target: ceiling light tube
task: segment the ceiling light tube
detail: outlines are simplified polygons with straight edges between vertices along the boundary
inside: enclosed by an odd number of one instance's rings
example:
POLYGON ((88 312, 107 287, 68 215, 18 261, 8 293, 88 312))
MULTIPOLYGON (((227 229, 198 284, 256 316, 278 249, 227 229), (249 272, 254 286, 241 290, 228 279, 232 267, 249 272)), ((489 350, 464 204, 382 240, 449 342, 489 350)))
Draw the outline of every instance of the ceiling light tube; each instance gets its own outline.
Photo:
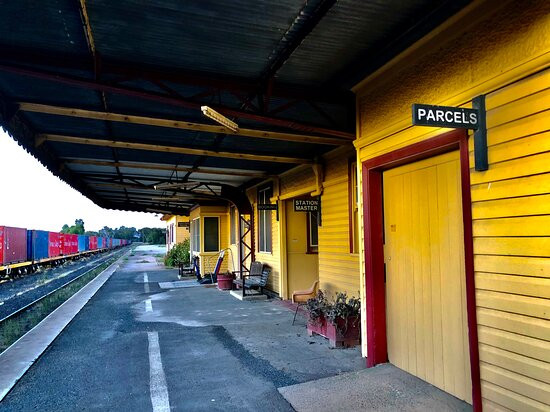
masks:
POLYGON ((233 122, 228 118, 211 108, 207 106, 201 106, 201 110, 203 114, 207 117, 211 119, 234 132, 238 132, 238 127, 237 123, 233 122))

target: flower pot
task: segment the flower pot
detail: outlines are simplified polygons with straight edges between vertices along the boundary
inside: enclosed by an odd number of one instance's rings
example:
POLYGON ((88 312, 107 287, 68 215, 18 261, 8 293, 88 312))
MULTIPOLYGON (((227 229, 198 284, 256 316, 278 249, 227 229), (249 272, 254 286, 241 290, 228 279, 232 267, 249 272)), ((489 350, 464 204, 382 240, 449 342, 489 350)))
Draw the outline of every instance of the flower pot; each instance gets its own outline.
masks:
POLYGON ((308 332, 309 336, 313 336, 311 335, 316 334, 326 337, 327 331, 327 322, 325 318, 321 316, 321 318, 313 320, 308 320, 307 327, 308 332))
POLYGON ((360 344, 360 322, 358 317, 349 317, 346 328, 346 321, 339 317, 334 324, 323 319, 322 321, 314 322, 308 322, 307 328, 309 336, 316 334, 323 336, 328 339, 331 347, 352 347, 360 344))
POLYGON ((234 276, 231 274, 218 274, 217 279, 218 289, 223 290, 231 290, 233 286, 233 282, 234 276))

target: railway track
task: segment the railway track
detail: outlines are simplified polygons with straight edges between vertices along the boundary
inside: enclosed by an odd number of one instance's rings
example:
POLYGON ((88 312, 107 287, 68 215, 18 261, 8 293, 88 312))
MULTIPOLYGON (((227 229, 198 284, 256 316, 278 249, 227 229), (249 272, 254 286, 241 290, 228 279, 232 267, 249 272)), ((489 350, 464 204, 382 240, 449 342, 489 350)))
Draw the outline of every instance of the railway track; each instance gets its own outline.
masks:
POLYGON ((69 279, 53 288, 47 288, 37 297, 30 301, 19 301, 20 304, 7 313, 4 310, 4 315, 0 320, 0 353, 26 333, 42 320, 111 264, 118 259, 124 254, 125 250, 118 250, 98 260, 91 267, 79 268, 72 272, 78 272, 88 268, 81 273, 73 274, 69 279))

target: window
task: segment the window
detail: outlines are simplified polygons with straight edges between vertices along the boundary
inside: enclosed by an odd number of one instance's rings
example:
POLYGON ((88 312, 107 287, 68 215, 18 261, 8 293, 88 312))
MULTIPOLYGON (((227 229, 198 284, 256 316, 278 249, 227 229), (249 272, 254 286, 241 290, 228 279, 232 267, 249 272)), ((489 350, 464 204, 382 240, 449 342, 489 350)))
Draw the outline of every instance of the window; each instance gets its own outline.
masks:
POLYGON ((171 243, 174 243, 174 237, 175 225, 173 224, 171 224, 170 229, 171 243))
POLYGON ((231 205, 230 208, 230 243, 232 244, 236 244, 236 207, 231 205))
POLYGON ((204 252, 215 252, 219 250, 219 217, 204 217, 204 252))
MULTIPOLYGON (((268 210, 258 210, 259 220, 259 227, 258 231, 259 243, 259 252, 272 252, 272 211, 268 210)), ((258 204, 270 204, 272 195, 272 187, 266 187, 258 190, 258 204)))
POLYGON ((198 218, 192 221, 191 231, 192 239, 191 237, 192 243, 192 248, 191 248, 193 252, 200 253, 200 219, 198 218))
POLYGON ((350 162, 349 169, 349 226, 350 248, 350 253, 359 253, 359 233, 358 210, 358 199, 359 193, 357 169, 357 161, 350 162))
POLYGON ((307 249, 308 253, 318 253, 318 219, 317 212, 308 212, 307 215, 307 249))

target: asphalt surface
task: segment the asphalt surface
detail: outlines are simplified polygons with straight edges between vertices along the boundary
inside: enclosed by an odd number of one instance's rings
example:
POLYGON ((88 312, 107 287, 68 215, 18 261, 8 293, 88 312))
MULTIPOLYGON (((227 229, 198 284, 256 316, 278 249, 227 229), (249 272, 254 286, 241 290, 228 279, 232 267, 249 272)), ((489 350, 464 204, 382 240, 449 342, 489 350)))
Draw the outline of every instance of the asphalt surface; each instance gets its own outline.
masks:
POLYGON ((274 301, 243 302, 214 287, 194 286, 189 282, 178 283, 177 270, 167 270, 158 265, 157 258, 163 249, 140 247, 123 261, 117 270, 0 403, 0 411, 224 411, 285 411, 438 410, 467 411, 469 406, 434 387, 390 365, 366 370, 359 349, 331 349, 325 339, 318 336, 308 337, 302 317, 292 326, 293 312, 274 301), (170 289, 160 288, 159 282, 175 282, 170 289))
MULTIPOLYGON (((238 411, 290 411, 294 410, 276 389, 302 382, 313 376, 329 376, 338 373, 342 367, 324 366, 316 370, 312 365, 319 364, 319 356, 339 353, 347 369, 361 368, 363 364, 358 351, 331 351, 322 339, 309 344, 303 325, 291 328, 292 312, 270 302, 254 303, 237 301, 227 293, 204 287, 164 290, 159 288, 158 281, 177 281, 177 271, 159 269, 154 257, 159 251, 138 251, 111 277, 0 404, 0 411, 61 411, 92 410, 153 411, 152 369, 150 364, 148 332, 157 333, 171 411, 233 410, 238 411), (254 333, 242 334, 241 328, 255 329, 254 324, 266 322, 294 337, 289 352, 288 343, 280 342, 264 346, 273 336, 258 341, 254 348, 254 333), (279 363, 280 355, 269 355, 286 350, 290 357, 279 363), (150 312, 145 303, 149 297, 152 303, 150 312), (168 309, 179 312, 180 318, 169 313, 168 309), (143 276, 146 272, 149 282, 145 287, 143 276), (232 318, 236 320, 233 325, 225 325, 232 318), (188 321, 203 317, 202 321, 188 321), (224 305, 215 306, 218 300, 224 305)), ((263 334, 267 330, 263 329, 256 333, 263 334)), ((333 360, 339 364, 338 356, 333 360)))

